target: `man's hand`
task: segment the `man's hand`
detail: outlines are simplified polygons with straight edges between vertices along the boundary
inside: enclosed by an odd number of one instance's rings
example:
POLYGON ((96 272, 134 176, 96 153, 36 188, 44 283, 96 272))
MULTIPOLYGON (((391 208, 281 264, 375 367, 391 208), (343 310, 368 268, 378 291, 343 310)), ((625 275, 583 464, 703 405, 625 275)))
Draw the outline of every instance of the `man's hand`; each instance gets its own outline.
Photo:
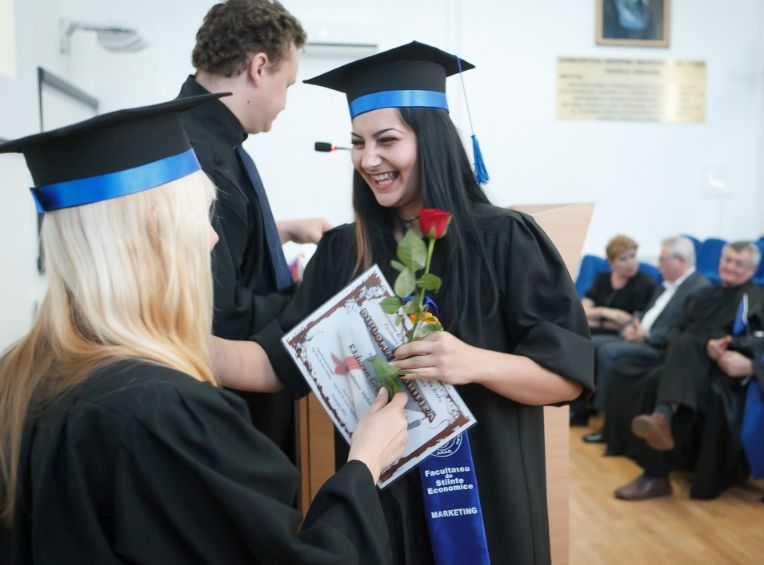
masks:
POLYGON ((753 375, 753 365, 751 360, 740 353, 735 351, 726 351, 721 356, 717 363, 722 371, 728 376, 734 378, 744 378, 753 375))
POLYGON ((714 361, 719 361, 722 356, 727 350, 732 338, 731 336, 726 336, 718 339, 710 339, 706 345, 706 351, 709 358, 714 361))
POLYGON ((636 317, 633 321, 624 328, 621 335, 625 341, 633 343, 644 343, 646 339, 646 332, 636 317))
POLYGON ((317 244, 325 232, 332 228, 328 220, 324 218, 311 218, 307 219, 302 219, 284 220, 276 222, 278 232, 282 244, 291 241, 299 244, 310 243, 317 244))

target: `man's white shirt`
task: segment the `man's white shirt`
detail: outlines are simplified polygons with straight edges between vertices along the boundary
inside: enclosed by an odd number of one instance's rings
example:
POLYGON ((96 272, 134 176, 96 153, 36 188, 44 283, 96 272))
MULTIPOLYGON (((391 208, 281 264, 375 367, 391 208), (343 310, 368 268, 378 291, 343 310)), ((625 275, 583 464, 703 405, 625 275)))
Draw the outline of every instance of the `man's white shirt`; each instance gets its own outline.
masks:
POLYGON ((695 272, 695 267, 690 267, 685 273, 673 282, 664 280, 662 284, 664 291, 656 300, 652 307, 646 311, 640 323, 642 328, 646 331, 646 336, 649 336, 650 329, 665 307, 675 294, 677 290, 685 280, 695 272))

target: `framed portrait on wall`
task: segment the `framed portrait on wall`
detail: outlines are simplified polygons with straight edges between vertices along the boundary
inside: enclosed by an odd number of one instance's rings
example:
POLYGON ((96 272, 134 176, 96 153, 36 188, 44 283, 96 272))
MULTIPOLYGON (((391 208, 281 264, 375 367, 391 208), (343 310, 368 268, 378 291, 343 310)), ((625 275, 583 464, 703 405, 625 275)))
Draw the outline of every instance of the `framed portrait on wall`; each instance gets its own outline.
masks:
POLYGON ((670 17, 670 0, 596 0, 596 45, 653 47, 668 47, 669 43, 670 17))

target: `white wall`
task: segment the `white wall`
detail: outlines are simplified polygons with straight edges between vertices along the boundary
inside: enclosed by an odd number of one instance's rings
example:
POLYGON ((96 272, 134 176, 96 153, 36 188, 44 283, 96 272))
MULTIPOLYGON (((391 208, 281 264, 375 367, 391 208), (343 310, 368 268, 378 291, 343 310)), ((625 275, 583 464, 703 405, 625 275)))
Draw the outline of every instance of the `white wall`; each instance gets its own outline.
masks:
POLYGON ((602 254, 607 239, 618 232, 629 234, 642 244, 643 254, 657 256, 660 238, 679 232, 703 237, 754 238, 763 232, 761 167, 762 83, 764 4, 759 0, 742 0, 722 3, 711 0, 673 0, 670 49, 603 47, 594 45, 594 1, 537 0, 532 3, 507 2, 498 7, 490 2, 464 2, 462 43, 465 56, 480 63, 480 69, 469 73, 473 114, 492 177, 491 187, 499 204, 568 201, 596 201, 596 210, 584 251, 602 254), (558 56, 689 59, 707 61, 707 118, 705 124, 680 124, 555 121, 556 60, 558 56), (708 197, 707 171, 716 165, 730 168, 731 199, 708 197))
MULTIPOLYGON (((304 22, 310 34, 324 25, 339 29, 346 39, 377 42, 382 50, 416 39, 453 51, 479 66, 464 75, 473 119, 491 177, 488 192, 497 205, 589 201, 598 203, 584 251, 601 254, 607 240, 616 233, 625 233, 640 241, 643 258, 657 257, 660 238, 681 232, 703 237, 756 238, 764 231, 763 173, 759 158, 764 142, 762 66, 764 59, 764 4, 759 0, 673 0, 671 18, 671 47, 664 49, 600 47, 594 45, 594 0, 389 0, 382 2, 339 0, 284 0, 283 4, 304 22), (707 121, 702 124, 676 124, 555 121, 556 62, 558 56, 693 59, 707 61, 707 121), (731 197, 723 200, 708 197, 706 174, 711 166, 730 170, 731 197)), ((195 33, 213 0, 32 0, 35 61, 99 99, 102 112, 174 98, 188 72, 195 33), (151 46, 138 54, 111 54, 97 46, 94 35, 78 31, 72 38, 70 54, 58 53, 58 19, 124 23, 137 27, 151 46)), ((323 215, 336 223, 350 220, 350 169, 348 153, 316 154, 312 149, 314 140, 347 143, 350 129, 344 97, 337 93, 297 83, 290 91, 287 110, 280 116, 272 132, 251 138, 248 144, 264 177, 277 218, 323 215)), ((18 307, 10 285, 33 276, 6 271, 4 262, 0 285, 0 347, 9 309, 18 307)), ((343 63, 347 56, 340 53, 335 58, 303 56, 298 81, 343 63)), ((470 133, 458 80, 450 80, 449 95, 453 119, 466 136, 470 133)), ((25 256, 34 245, 21 241, 35 232, 27 230, 24 237, 14 238, 15 252, 25 256)), ((0 194, 0 210, 7 209, 7 189, 0 194)), ((3 246, 9 245, 5 223, 1 225, 3 246)), ((22 232, 21 218, 12 227, 14 234, 22 232)), ((26 24, 17 37, 27 38, 26 24)), ((0 157, 0 174, 8 166, 0 157)), ((38 126, 30 120, 30 132, 38 126)))
MULTIPOLYGON (((0 155, 0 351, 27 332, 32 320, 36 304, 44 292, 44 282, 37 271, 37 219, 36 210, 28 189, 33 184, 22 156, 17 154, 0 155)), ((0 75, 0 138, 16 138, 39 129, 39 113, 37 99, 37 76, 33 54, 34 34, 19 31, 35 29, 32 7, 22 0, 14 2, 15 40, 16 77, 12 78, 0 75)))

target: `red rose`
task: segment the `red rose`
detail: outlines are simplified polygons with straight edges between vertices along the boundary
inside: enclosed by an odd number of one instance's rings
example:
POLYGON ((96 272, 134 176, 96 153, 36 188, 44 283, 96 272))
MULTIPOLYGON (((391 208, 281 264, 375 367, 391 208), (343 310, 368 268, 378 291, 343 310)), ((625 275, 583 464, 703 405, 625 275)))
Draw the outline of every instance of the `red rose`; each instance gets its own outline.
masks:
POLYGON ((430 238, 440 239, 446 234, 448 226, 451 220, 451 214, 437 209, 423 209, 420 210, 419 219, 419 223, 423 236, 430 238))

